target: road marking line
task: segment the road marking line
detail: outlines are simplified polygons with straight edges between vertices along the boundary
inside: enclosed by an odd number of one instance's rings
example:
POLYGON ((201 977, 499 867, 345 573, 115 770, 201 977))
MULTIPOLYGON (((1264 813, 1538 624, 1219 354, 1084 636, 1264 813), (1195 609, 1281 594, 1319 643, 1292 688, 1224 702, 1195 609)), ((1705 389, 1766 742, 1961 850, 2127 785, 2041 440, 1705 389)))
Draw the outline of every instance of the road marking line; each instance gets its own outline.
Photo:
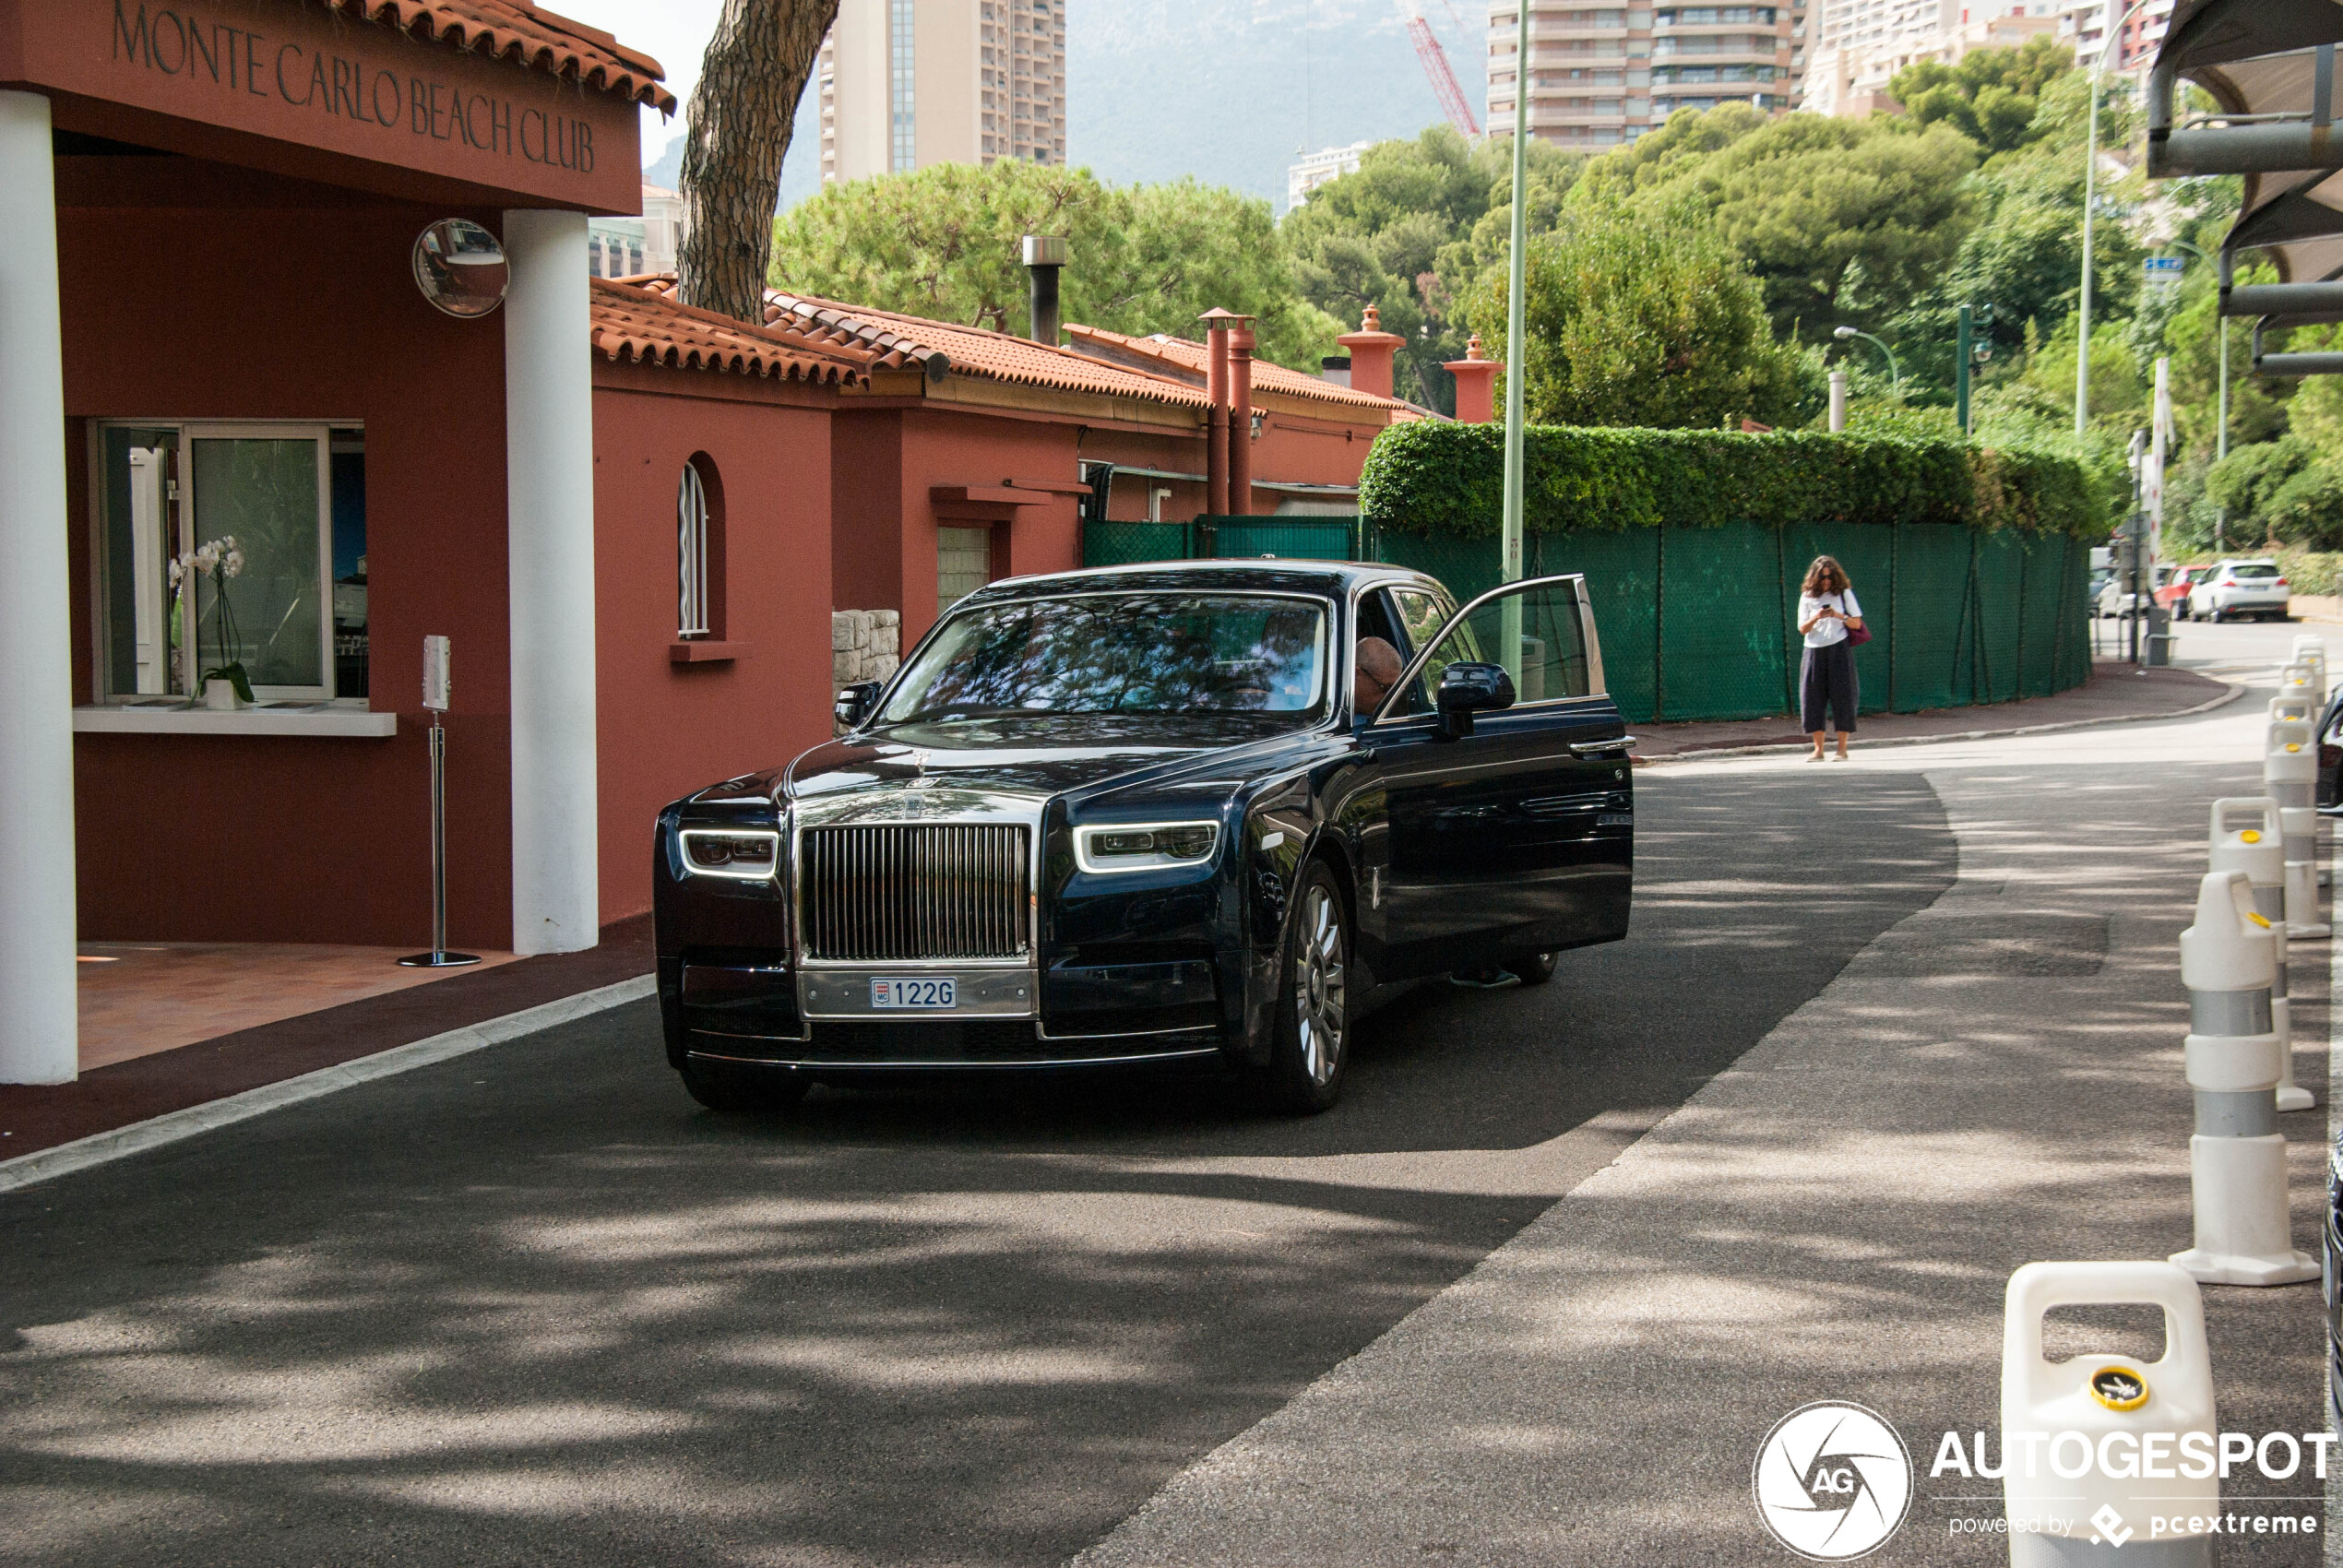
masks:
POLYGON ((655 993, 655 976, 646 975, 564 998, 220 1099, 0 1162, 0 1193, 9 1192, 151 1148, 161 1146, 361 1084, 415 1070, 612 1009, 655 993))

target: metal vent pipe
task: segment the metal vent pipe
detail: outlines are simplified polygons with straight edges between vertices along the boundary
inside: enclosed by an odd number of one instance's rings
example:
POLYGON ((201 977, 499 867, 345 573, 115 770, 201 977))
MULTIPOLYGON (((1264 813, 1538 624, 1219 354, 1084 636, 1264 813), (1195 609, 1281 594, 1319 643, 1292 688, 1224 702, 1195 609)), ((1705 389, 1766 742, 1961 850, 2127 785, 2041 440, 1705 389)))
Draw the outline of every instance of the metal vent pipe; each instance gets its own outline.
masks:
POLYGON ((1029 336, 1033 341, 1058 346, 1061 327, 1059 274, 1069 256, 1068 241, 1061 236, 1029 234, 1023 236, 1023 261, 1029 277, 1029 336))

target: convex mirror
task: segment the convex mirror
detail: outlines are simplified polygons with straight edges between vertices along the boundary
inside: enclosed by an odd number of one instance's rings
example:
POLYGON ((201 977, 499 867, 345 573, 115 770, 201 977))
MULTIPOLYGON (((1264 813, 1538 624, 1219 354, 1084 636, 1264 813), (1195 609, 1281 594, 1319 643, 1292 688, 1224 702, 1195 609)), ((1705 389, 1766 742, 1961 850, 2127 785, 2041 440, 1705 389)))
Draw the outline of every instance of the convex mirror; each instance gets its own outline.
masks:
POLYGON ((503 303, 509 278, 509 267, 499 240, 488 230, 467 220, 451 218, 435 221, 422 231, 412 248, 412 268, 417 285, 427 300, 440 311, 457 317, 478 317, 493 312, 503 303))

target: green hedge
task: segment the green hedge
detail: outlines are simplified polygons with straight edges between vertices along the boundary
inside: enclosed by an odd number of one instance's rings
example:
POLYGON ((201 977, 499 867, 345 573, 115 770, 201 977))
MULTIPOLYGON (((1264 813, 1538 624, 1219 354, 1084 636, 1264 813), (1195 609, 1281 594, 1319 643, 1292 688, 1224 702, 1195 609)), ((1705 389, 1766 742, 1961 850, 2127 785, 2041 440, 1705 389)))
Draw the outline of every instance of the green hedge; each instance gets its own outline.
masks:
MULTIPOLYGON (((1610 532, 1658 527, 1713 528, 1741 521, 1776 529, 1814 523, 1944 524, 2099 538, 2109 529, 2102 505, 2081 465, 2061 455, 1899 436, 1531 426, 1526 434, 1526 529, 1541 533, 1610 532)), ((1360 510, 1383 527, 1421 535, 1493 536, 1502 526, 1503 426, 1419 421, 1389 427, 1376 438, 1361 477, 1360 510)))

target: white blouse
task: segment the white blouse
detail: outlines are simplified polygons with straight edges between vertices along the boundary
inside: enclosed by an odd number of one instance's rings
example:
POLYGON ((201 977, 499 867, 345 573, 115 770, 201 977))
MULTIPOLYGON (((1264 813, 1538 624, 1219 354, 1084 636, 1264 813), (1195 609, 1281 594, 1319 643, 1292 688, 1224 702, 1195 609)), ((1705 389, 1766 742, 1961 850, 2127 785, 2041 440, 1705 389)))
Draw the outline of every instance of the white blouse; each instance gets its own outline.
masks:
MULTIPOLYGON (((1850 587, 1845 593, 1818 596, 1801 596, 1796 624, 1803 625, 1826 607, 1835 610, 1846 616, 1861 618, 1862 611, 1850 587)), ((1817 623, 1804 636, 1804 646, 1808 647, 1828 647, 1845 640, 1849 633, 1844 621, 1826 618, 1817 623)))

